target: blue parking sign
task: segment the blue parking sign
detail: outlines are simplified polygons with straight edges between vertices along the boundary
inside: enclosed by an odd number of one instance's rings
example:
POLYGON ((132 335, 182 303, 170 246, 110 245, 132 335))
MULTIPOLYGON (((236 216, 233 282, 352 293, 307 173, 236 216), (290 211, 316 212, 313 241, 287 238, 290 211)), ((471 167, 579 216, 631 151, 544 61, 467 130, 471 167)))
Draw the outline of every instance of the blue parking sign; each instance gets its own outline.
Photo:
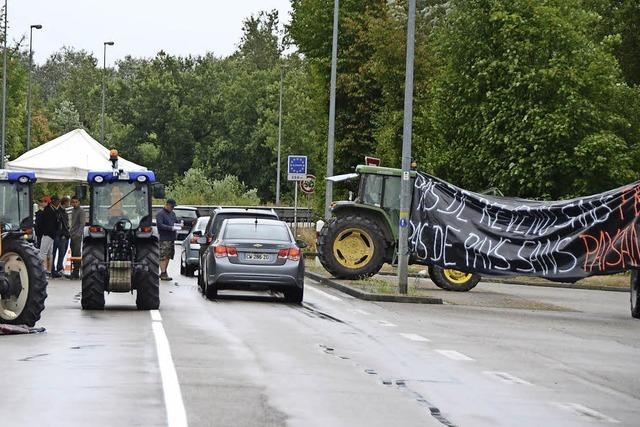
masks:
POLYGON ((293 181, 301 181, 306 179, 307 173, 307 156, 295 155, 289 155, 288 158, 288 180, 293 181))

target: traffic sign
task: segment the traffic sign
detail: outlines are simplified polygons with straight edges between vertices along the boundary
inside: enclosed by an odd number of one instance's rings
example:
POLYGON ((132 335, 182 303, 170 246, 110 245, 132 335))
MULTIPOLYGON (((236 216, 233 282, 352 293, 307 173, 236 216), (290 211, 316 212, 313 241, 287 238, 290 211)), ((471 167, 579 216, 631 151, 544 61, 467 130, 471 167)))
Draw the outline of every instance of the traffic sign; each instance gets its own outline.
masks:
POLYGON ((367 156, 365 156, 365 165, 370 166, 380 166, 381 162, 381 160, 382 159, 373 157, 367 156))
POLYGON ((307 174, 306 178, 305 179, 300 181, 299 183, 301 191, 307 194, 313 194, 315 191, 315 186, 316 178, 315 176, 311 174, 307 174))
POLYGON ((288 158, 288 181, 301 181, 306 179, 307 175, 307 156, 295 155, 289 155, 288 158))

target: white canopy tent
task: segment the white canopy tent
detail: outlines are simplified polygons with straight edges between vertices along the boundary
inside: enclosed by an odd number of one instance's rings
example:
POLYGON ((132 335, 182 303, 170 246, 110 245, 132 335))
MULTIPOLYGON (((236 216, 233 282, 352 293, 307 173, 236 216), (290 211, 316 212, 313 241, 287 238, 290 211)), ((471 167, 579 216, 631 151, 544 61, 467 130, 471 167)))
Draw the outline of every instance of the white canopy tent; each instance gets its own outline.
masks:
MULTIPOLYGON (((95 140, 83 129, 76 129, 37 147, 25 153, 16 159, 6 163, 6 169, 19 171, 30 170, 35 172, 39 182, 86 182, 88 171, 105 171, 111 169, 110 150, 105 147, 95 140)), ((120 157, 118 165, 119 169, 130 171, 146 170, 146 168, 120 157)))

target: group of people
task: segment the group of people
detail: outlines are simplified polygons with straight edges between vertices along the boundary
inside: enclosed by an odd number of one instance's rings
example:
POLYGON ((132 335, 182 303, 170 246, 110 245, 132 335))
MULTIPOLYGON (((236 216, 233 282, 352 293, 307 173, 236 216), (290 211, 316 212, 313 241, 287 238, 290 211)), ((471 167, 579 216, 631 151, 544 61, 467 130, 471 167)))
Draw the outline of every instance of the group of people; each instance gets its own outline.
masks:
MULTIPOLYGON (((40 255, 47 275, 53 278, 63 277, 64 267, 64 261, 70 242, 72 257, 80 258, 84 226, 86 221, 84 212, 80 205, 80 199, 75 196, 71 198, 54 196, 41 198, 35 220, 35 242, 40 251, 40 255), (72 207, 70 219, 67 210, 70 203, 72 207)), ((74 261, 70 278, 75 279, 79 278, 80 262, 74 261)))

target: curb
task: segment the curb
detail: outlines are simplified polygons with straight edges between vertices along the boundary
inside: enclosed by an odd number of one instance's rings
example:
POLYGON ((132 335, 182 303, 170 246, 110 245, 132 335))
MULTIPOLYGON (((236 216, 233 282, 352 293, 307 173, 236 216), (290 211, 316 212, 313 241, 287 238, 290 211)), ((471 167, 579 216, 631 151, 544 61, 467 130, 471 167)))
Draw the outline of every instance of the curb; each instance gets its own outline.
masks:
MULTIPOLYGON (((551 288, 572 289, 606 291, 617 292, 629 292, 631 288, 623 287, 617 287, 593 285, 578 285, 569 283, 561 284, 551 282, 547 283, 539 283, 517 280, 513 281, 506 279, 496 278, 489 276, 483 276, 481 282, 524 286, 545 287, 551 288)), ((430 279, 426 276, 419 275, 411 272, 408 277, 430 279)), ((395 276, 395 273, 379 272, 378 275, 385 276, 395 276)))
POLYGON ((327 278, 318 274, 310 272, 305 272, 305 276, 322 284, 359 299, 367 301, 386 302, 408 303, 423 304, 443 304, 443 300, 440 298, 397 295, 391 295, 377 294, 365 292, 350 286, 344 285, 327 278))

